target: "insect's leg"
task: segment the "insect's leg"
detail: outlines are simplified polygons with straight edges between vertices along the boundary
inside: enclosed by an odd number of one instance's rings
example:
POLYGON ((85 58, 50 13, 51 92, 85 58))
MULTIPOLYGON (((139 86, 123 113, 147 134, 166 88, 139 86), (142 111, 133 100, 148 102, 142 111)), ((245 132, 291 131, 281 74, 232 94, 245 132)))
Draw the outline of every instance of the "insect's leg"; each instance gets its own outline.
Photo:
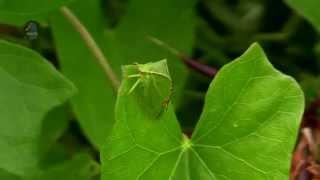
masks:
POLYGON ((156 119, 159 119, 163 113, 165 111, 161 108, 157 115, 156 114, 156 119))
POLYGON ((137 86, 138 86, 141 81, 141 78, 139 78, 130 89, 128 93, 128 95, 132 93, 137 86))
POLYGON ((135 74, 131 75, 126 76, 129 78, 141 77, 141 74, 135 74))

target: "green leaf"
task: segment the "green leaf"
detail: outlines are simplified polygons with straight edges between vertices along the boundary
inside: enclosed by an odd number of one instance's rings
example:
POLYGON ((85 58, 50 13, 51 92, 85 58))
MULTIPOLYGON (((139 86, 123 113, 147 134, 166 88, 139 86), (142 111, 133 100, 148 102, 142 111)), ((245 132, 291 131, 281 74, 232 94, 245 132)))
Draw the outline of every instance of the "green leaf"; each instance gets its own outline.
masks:
POLYGON ((63 162, 42 170, 37 171, 36 173, 27 177, 23 178, 16 176, 0 169, 0 178, 4 180, 57 180, 55 179, 64 180, 91 180, 98 175, 100 166, 86 153, 77 153, 72 159, 68 160, 66 160, 63 162))
POLYGON ((45 117, 43 121, 41 130, 40 151, 44 156, 51 148, 67 129, 68 127, 69 122, 68 115, 66 111, 66 107, 65 105, 54 108, 50 111, 45 117))
POLYGON ((0 22, 3 23, 11 24, 16 25, 22 25, 28 21, 33 20, 43 19, 50 11, 57 9, 61 6, 66 4, 70 2, 72 0, 22 0, 24 1, 18 0, 1 0, 0 3, 0 22))
POLYGON ((21 178, 19 178, 19 177, 8 172, 2 169, 0 169, 0 178, 6 180, 21 180, 21 178))
POLYGON ((194 149, 208 167, 213 175, 214 174, 220 178, 224 175, 231 179, 288 179, 291 159, 291 154, 296 140, 298 129, 304 108, 304 102, 303 93, 298 84, 290 77, 285 75, 274 69, 267 59, 261 48, 257 44, 253 44, 245 54, 236 60, 222 68, 212 83, 207 93, 204 109, 199 122, 192 137, 192 142, 195 144, 194 149), (221 164, 213 163, 215 162, 221 162, 221 164), (220 174, 224 172, 228 174, 220 174))
POLYGON ((305 1, 297 0, 286 0, 287 4, 297 11, 309 21, 310 21, 317 30, 320 31, 320 14, 319 9, 320 5, 320 1, 316 0, 303 0, 305 1))
MULTIPOLYGON (((132 86, 132 79, 124 78, 118 96, 116 108, 116 124, 102 152, 102 180, 136 179, 161 180, 166 179, 215 180, 232 179, 247 180, 288 179, 291 156, 304 106, 303 94, 297 83, 290 77, 282 74, 271 65, 259 45, 254 44, 240 57, 222 68, 213 81, 207 93, 205 107, 191 140, 182 134, 171 106, 159 117, 148 116, 144 108, 138 105, 139 103, 133 94, 128 94, 132 86)), ((124 70, 124 77, 132 76, 132 66, 127 66, 124 70)), ((160 92, 168 91, 168 86, 158 86, 159 91, 154 91, 150 98, 160 92)), ((148 74, 151 78, 159 79, 163 78, 153 74, 148 74)), ((153 64, 157 66, 164 61, 153 64)))
MULTIPOLYGON (((79 91, 71 100, 72 107, 82 128, 89 139, 96 147, 103 143, 110 132, 114 121, 114 114, 115 94, 107 78, 98 65, 95 58, 84 43, 79 34, 72 26, 62 15, 57 13, 51 19, 51 24, 58 52, 59 60, 64 74, 75 83, 79 91)), ((100 1, 93 1, 79 0, 70 7, 91 33, 96 40, 103 40, 103 23, 101 11, 99 11, 100 1)))
MULTIPOLYGON (((102 172, 103 174, 102 180, 111 179, 136 179, 141 172, 148 167, 148 165, 159 158, 157 162, 160 168, 164 175, 157 174, 156 176, 160 179, 168 179, 168 176, 165 176, 172 167, 178 156, 180 148, 181 131, 172 107, 170 104, 166 111, 159 116, 150 116, 148 112, 145 111, 143 106, 139 105, 139 102, 134 94, 130 93, 133 79, 127 77, 136 74, 135 70, 137 66, 126 66, 123 73, 124 79, 119 91, 116 107, 116 122, 115 127, 104 149, 102 158, 103 166, 102 172), (131 168, 127 173, 122 173, 126 168, 131 168), (163 156, 158 155, 163 152, 163 156)), ((157 90, 154 89, 153 93, 148 92, 151 98, 157 99, 159 92, 168 92, 168 86, 163 86, 163 84, 154 84, 150 81, 150 86, 159 88, 157 90)), ((148 68, 153 65, 156 67, 163 67, 166 62, 161 60, 160 62, 152 64, 140 65, 140 69, 148 68)), ((144 79, 156 79, 156 82, 165 78, 162 77, 155 74, 145 74, 144 79)), ((164 69, 153 68, 155 69, 153 71, 169 76, 164 69)), ((171 84, 167 79, 162 83, 171 84)), ((162 102, 158 100, 158 105, 162 105, 162 102)), ((157 105, 155 101, 153 105, 157 105)))
POLYGON ((88 154, 82 153, 80 153, 76 155, 72 159, 58 165, 49 168, 36 174, 29 178, 26 179, 28 180, 58 180, 56 179, 63 180, 89 180, 99 172, 99 166, 88 154))
POLYGON ((37 170, 40 158, 38 152, 38 148, 40 141, 40 135, 43 118, 48 111, 54 107, 63 103, 75 92, 75 87, 65 78, 56 71, 52 65, 36 53, 23 47, 12 44, 4 41, 0 41, 0 112, 1 116, 0 123, 0 169, 21 177, 24 177, 37 170))

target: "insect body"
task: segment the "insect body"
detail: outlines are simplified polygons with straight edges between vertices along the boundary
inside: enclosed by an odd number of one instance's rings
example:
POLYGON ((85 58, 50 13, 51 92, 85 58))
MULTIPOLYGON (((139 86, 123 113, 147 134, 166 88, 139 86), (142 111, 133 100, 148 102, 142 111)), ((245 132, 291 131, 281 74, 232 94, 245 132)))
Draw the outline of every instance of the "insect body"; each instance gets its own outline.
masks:
POLYGON ((37 39, 39 34, 38 31, 39 27, 37 22, 33 21, 29 21, 28 24, 27 22, 24 28, 25 36, 26 36, 28 40, 35 40, 37 39))
POLYGON ((163 112, 167 109, 170 102, 173 90, 172 80, 171 79, 168 72, 167 67, 163 68, 156 69, 151 66, 145 65, 135 64, 135 72, 127 76, 129 79, 133 79, 138 78, 134 81, 131 81, 129 91, 128 89, 127 94, 134 94, 134 96, 138 98, 138 103, 143 106, 142 108, 151 115, 156 118, 160 117, 163 112))

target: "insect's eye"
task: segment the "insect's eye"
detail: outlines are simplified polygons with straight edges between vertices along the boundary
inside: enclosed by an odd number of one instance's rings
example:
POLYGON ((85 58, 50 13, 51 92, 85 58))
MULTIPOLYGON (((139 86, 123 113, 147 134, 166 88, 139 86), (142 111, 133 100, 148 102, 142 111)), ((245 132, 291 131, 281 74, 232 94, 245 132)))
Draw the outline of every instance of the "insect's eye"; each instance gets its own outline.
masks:
POLYGON ((38 37, 38 23, 34 21, 30 21, 25 25, 24 30, 25 34, 29 41, 30 40, 36 40, 38 37))

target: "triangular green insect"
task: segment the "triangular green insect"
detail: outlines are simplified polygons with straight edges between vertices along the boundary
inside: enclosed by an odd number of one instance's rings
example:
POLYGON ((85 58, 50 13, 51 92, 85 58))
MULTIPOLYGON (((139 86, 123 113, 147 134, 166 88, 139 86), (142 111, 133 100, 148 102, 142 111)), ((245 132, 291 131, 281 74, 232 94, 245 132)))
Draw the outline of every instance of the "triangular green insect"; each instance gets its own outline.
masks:
POLYGON ((128 92, 124 92, 130 95, 131 94, 137 98, 136 100, 138 103, 151 118, 159 118, 166 109, 171 99, 173 91, 172 81, 169 75, 169 71, 166 65, 166 60, 163 60, 156 63, 150 63, 142 65, 140 64, 131 65, 124 68, 124 74, 125 78, 128 78, 128 86, 131 86, 128 92))

